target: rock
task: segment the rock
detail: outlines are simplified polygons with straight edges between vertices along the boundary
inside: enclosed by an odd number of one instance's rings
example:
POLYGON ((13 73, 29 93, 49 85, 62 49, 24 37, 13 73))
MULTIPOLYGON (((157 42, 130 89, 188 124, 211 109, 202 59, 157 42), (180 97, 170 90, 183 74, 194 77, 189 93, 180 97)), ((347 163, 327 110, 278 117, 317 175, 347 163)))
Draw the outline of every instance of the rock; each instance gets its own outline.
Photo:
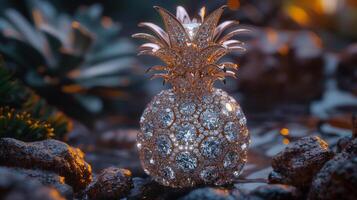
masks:
POLYGON ((192 191, 187 195, 181 198, 180 200, 235 200, 236 198, 232 195, 230 191, 226 189, 205 187, 207 188, 200 188, 192 191))
POLYGON ((133 179, 133 184, 134 186, 130 192, 130 193, 126 198, 129 200, 138 200, 145 199, 156 200, 177 199, 183 196, 188 194, 192 189, 193 188, 172 188, 163 186, 159 184, 153 180, 149 177, 145 178, 135 177, 133 179))
POLYGON ((9 200, 40 200, 38 199, 45 200, 65 200, 65 198, 60 195, 56 189, 44 186, 37 181, 29 178, 24 175, 17 173, 16 171, 5 168, 0 168, 0 199, 9 200))
POLYGON ((52 187, 56 189, 61 195, 68 198, 72 198, 73 196, 73 192, 72 187, 64 183, 64 178, 54 173, 46 171, 40 170, 30 170, 28 169, 16 168, 0 167, 0 169, 5 169, 12 173, 19 174, 29 178, 34 179, 39 182, 43 185, 52 187))
POLYGON ((346 137, 342 137, 339 139, 338 140, 336 144, 335 153, 340 153, 345 149, 347 145, 351 142, 352 138, 348 136, 344 136, 346 137))
POLYGON ((122 169, 113 167, 109 167, 111 168, 104 169, 95 179, 88 187, 87 194, 90 199, 118 199, 122 198, 128 194, 133 186, 133 184, 130 171, 126 169, 122 169))
POLYGON ((260 186, 249 193, 249 195, 248 200, 295 200, 299 199, 301 195, 299 191, 296 187, 287 185, 277 184, 268 184, 266 185, 260 186))
POLYGON ((328 149, 328 144, 320 138, 316 136, 309 136, 300 139, 294 143, 290 143, 282 152, 273 157, 272 163, 273 171, 269 176, 269 183, 278 183, 291 185, 295 186, 299 188, 307 188, 311 183, 313 177, 329 159, 331 159, 333 155, 332 151, 328 149))
POLYGON ((38 169, 50 171, 56 173, 65 178, 65 182, 72 186, 75 191, 83 189, 92 181, 91 166, 84 161, 84 154, 80 149, 74 148, 62 142, 53 139, 34 142, 30 142, 26 143, 12 138, 4 138, 0 140, 0 165, 11 167, 16 167, 28 169, 38 169))
POLYGON ((348 144, 342 152, 338 154, 331 160, 326 163, 320 171, 314 178, 311 187, 308 197, 309 200, 330 200, 337 199, 352 200, 357 199, 357 139, 354 139, 348 144))

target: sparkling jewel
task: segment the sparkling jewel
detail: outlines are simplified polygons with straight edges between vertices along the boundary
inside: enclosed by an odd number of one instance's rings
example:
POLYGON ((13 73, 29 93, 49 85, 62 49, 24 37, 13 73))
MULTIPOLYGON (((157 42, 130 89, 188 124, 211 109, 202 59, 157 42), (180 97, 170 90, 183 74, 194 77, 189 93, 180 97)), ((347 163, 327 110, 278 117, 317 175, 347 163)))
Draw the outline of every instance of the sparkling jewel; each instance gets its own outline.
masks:
POLYGON ((190 102, 185 102, 181 104, 179 108, 181 114, 186 115, 190 115, 194 114, 195 110, 196 107, 194 103, 190 102))
POLYGON ((208 183, 215 181, 218 177, 218 171, 215 166, 210 166, 206 168, 201 171, 200 176, 202 179, 208 183))
POLYGON ((239 120, 240 125, 246 125, 247 121, 245 116, 244 115, 242 110, 240 109, 238 109, 236 113, 237 116, 239 120))
MULTIPOLYGON (((168 98, 172 98, 172 90, 166 90, 154 99, 147 107, 152 108, 153 105, 160 111, 167 111, 160 113, 155 113, 149 108, 144 114, 146 119, 141 121, 142 132, 138 136, 138 143, 141 147, 139 150, 143 168, 161 184, 176 187, 185 187, 188 185, 194 185, 206 183, 215 184, 225 184, 231 182, 235 174, 239 175, 243 165, 246 161, 246 153, 249 142, 249 135, 246 125, 241 125, 237 114, 237 110, 232 111, 228 116, 221 111, 227 107, 222 107, 220 102, 225 101, 230 98, 226 93, 218 89, 214 89, 211 95, 189 101, 185 98, 175 97, 174 103, 168 98), (167 126, 163 127, 160 121, 163 118, 155 118, 161 114, 168 115, 167 126), (212 99, 211 103, 204 103, 203 99, 212 99), (153 132, 152 136, 147 137, 147 132, 153 132), (221 178, 221 176, 230 178, 221 178)), ((241 109, 237 103, 230 101, 233 107, 239 110, 241 109)), ((241 112, 240 117, 244 117, 241 112)))
POLYGON ((175 178, 175 174, 171 167, 165 166, 167 167, 164 167, 161 171, 162 176, 166 179, 171 180, 175 178))
POLYGON ((218 128, 219 122, 218 114, 211 110, 205 110, 201 115, 201 120, 204 126, 209 129, 212 130, 218 128))
POLYGON ((232 142, 232 141, 236 141, 238 136, 238 134, 240 130, 239 126, 237 126, 237 124, 233 122, 228 122, 224 127, 224 133, 227 139, 228 140, 232 142))
POLYGON ((174 119, 174 115, 173 111, 169 108, 165 108, 167 109, 162 109, 161 113, 160 111, 159 114, 159 121, 161 125, 163 128, 167 127, 171 125, 174 119))
POLYGON ((156 143, 157 147, 158 150, 160 154, 165 156, 166 155, 170 154, 172 149, 171 141, 170 140, 167 136, 163 135, 160 135, 157 139, 156 143))
POLYGON ((145 158, 144 162, 150 164, 154 164, 153 155, 152 151, 146 148, 144 150, 144 158, 145 158))
POLYGON ((225 168, 232 167, 233 167, 236 162, 237 164, 237 162, 239 158, 238 154, 234 152, 228 152, 225 156, 224 158, 223 165, 225 168))
POLYGON ((188 142, 193 140, 196 134, 196 128, 191 124, 187 122, 186 122, 181 125, 177 127, 176 133, 176 137, 178 141, 184 142, 188 142))
POLYGON ((197 158, 189 153, 190 152, 182 152, 178 154, 176 158, 176 163, 179 168, 186 172, 189 171, 194 170, 197 166, 197 158))
POLYGON ((220 63, 221 57, 230 52, 244 50, 239 41, 228 42, 237 34, 246 31, 235 28, 232 32, 225 34, 227 27, 232 28, 233 21, 218 25, 217 23, 225 7, 219 8, 205 18, 203 8, 198 18, 191 19, 182 7, 178 8, 176 18, 165 9, 156 7, 164 22, 165 30, 149 23, 141 23, 142 27, 149 28, 156 36, 145 33, 139 33, 132 36, 150 41, 139 47, 140 54, 155 56, 162 60, 164 64, 158 65, 151 68, 155 78, 162 78, 171 85, 172 89, 160 91, 148 105, 144 112, 140 121, 141 133, 138 134, 137 141, 140 158, 144 171, 161 184, 173 187, 188 187, 206 184, 222 185, 231 183, 235 178, 241 174, 242 168, 246 162, 249 139, 246 119, 238 103, 224 91, 213 87, 215 80, 222 80, 227 76, 235 75, 237 64, 226 62, 220 63))
POLYGON ((218 138, 212 137, 205 139, 201 145, 201 152, 205 157, 210 158, 215 158, 219 156, 222 150, 221 142, 218 138))
POLYGON ((154 129, 153 131, 154 125, 151 123, 145 123, 142 127, 143 135, 144 133, 145 138, 149 138, 153 136, 154 129))
POLYGON ((190 23, 186 24, 183 24, 183 26, 186 30, 189 35, 190 39, 193 39, 199 28, 201 24, 199 23, 190 23))

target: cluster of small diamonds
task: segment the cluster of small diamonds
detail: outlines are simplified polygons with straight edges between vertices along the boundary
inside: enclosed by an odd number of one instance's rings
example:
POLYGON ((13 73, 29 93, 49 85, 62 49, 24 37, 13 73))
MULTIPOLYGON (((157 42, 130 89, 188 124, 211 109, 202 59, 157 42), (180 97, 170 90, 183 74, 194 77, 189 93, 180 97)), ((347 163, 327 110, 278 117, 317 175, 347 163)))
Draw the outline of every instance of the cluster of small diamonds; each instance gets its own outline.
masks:
POLYGON ((249 136, 246 124, 246 119, 240 107, 236 101, 225 92, 219 89, 213 89, 213 92, 201 97, 193 96, 184 97, 176 96, 173 90, 165 90, 158 94, 148 106, 142 115, 140 123, 142 132, 138 135, 137 143, 143 167, 146 173, 155 178, 155 180, 164 185, 175 187, 184 187, 202 184, 213 184, 220 185, 232 182, 235 177, 239 176, 247 158, 247 149, 249 142, 249 136))

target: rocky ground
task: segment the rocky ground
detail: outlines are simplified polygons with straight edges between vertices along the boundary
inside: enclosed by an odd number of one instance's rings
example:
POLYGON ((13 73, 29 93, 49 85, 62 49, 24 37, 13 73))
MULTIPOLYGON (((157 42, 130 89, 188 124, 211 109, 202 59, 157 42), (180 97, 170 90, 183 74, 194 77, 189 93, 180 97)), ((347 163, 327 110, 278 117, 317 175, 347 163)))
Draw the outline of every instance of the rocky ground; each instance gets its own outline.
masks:
POLYGON ((162 186, 153 181, 141 171, 135 148, 135 130, 117 131, 104 132, 96 141, 94 146, 89 140, 87 144, 81 146, 82 150, 56 140, 46 140, 38 142, 22 142, 15 139, 6 138, 0 139, 0 183, 1 199, 128 199, 181 199, 185 200, 196 199, 223 199, 227 200, 240 199, 282 199, 356 199, 357 172, 357 121, 354 118, 354 131, 352 135, 341 137, 329 137, 329 143, 321 138, 322 132, 314 133, 312 137, 307 128, 304 133, 297 133, 302 127, 290 127, 288 136, 281 128, 277 136, 276 127, 272 126, 270 131, 263 129, 264 135, 259 136, 259 130, 253 129, 252 134, 252 146, 248 163, 241 178, 234 184, 222 187, 204 186, 196 188, 178 189, 173 189, 162 186), (281 139, 289 139, 294 140, 288 144, 281 143, 281 139), (86 151, 86 156, 82 151, 86 151))

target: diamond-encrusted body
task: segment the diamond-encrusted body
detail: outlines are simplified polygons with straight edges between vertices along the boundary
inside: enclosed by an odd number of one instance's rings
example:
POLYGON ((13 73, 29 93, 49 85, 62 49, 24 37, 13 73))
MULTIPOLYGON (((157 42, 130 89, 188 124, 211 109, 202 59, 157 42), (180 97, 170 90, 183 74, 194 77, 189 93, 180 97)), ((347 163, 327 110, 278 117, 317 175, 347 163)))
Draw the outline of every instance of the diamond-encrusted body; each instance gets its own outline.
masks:
POLYGON ((200 96, 184 96, 178 95, 172 90, 165 90, 156 96, 149 104, 145 110, 140 121, 141 131, 137 139, 140 157, 144 171, 152 176, 155 180, 164 185, 175 187, 185 187, 202 184, 214 184, 219 185, 232 182, 235 177, 240 174, 247 158, 247 148, 249 144, 249 136, 245 117, 238 103, 223 90, 213 88, 213 92, 200 96))

